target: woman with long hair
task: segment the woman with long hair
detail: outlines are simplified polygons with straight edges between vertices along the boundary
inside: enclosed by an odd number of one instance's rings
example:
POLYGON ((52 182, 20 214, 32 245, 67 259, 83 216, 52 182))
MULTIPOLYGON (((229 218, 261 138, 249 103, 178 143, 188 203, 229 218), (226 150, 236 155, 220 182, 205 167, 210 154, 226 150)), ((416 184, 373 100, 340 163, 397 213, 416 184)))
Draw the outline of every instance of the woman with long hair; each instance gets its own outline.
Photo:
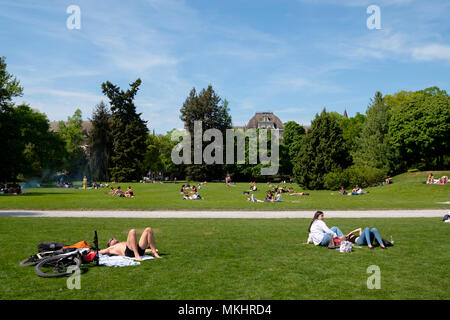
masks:
POLYGON ((323 220, 324 220, 324 213, 321 211, 316 211, 308 229, 309 235, 307 243, 314 243, 317 247, 317 245, 322 246, 328 246, 334 238, 338 238, 342 239, 346 238, 338 227, 334 226, 332 228, 328 228, 326 224, 323 220))
POLYGON ((358 245, 367 245, 369 249, 373 249, 373 247, 372 243, 375 238, 376 240, 382 249, 386 249, 386 248, 380 235, 380 234, 376 228, 371 229, 367 227, 363 230, 362 227, 352 231, 346 236, 347 240, 358 245), (359 234, 359 236, 356 235, 359 234))

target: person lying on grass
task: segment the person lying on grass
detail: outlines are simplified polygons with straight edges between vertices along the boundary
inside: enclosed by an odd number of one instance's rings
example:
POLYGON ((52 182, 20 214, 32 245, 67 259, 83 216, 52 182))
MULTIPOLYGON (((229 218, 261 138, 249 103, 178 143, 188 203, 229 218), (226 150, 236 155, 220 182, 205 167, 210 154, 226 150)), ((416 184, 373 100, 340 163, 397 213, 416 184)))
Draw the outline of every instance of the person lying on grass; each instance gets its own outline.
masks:
POLYGON ((380 234, 376 228, 369 229, 367 226, 364 230, 361 228, 356 229, 352 231, 347 235, 346 234, 347 241, 349 241, 358 245, 367 245, 369 249, 373 249, 373 247, 372 243, 375 238, 382 249, 386 249, 386 248, 380 235, 380 234), (359 233, 359 236, 355 235, 359 233))
POLYGON ((203 199, 200 195, 195 193, 196 194, 189 195, 185 195, 183 198, 183 200, 201 200, 203 199))
POLYGON ((321 211, 316 211, 308 229, 309 234, 308 238, 307 243, 313 243, 317 246, 327 246, 334 241, 332 240, 336 238, 342 239, 346 239, 344 235, 339 228, 335 226, 329 229, 326 224, 323 220, 324 220, 324 213, 321 211))
POLYGON ((309 193, 299 192, 297 193, 293 193, 287 194, 290 196, 300 196, 309 195, 309 193))
POLYGON ((99 251, 99 254, 110 255, 114 255, 125 256, 129 257, 134 258, 139 261, 144 260, 140 257, 146 253, 151 254, 157 258, 161 258, 158 253, 158 249, 156 249, 153 231, 151 228, 146 228, 142 234, 138 243, 136 235, 136 229, 131 229, 128 234, 127 241, 125 242, 120 242, 114 237, 110 238, 107 244, 107 248, 99 251), (146 248, 150 245, 150 249, 146 248))

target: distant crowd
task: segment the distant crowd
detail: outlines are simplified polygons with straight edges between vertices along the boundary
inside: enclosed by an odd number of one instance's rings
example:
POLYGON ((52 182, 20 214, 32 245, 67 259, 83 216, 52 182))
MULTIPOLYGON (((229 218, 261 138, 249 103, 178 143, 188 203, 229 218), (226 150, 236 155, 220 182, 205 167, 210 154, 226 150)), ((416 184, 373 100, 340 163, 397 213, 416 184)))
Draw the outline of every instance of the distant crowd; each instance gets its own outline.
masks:
POLYGON ((19 195, 24 195, 25 193, 22 189, 20 185, 16 186, 17 187, 9 186, 6 184, 0 184, 0 194, 19 195))
MULTIPOLYGON (((254 194, 252 193, 258 190, 255 180, 250 183, 250 189, 242 193, 249 196, 247 200, 251 202, 282 202, 282 194, 286 194, 289 196, 306 196, 310 193, 298 192, 294 192, 293 187, 289 186, 290 187, 284 186, 280 187, 269 182, 267 182, 267 187, 270 188, 266 191, 266 195, 263 201, 255 198, 254 194)), ((285 183, 285 181, 282 182, 285 183)))
POLYGON ((116 188, 114 188, 113 185, 110 189, 110 190, 109 194, 114 196, 123 197, 135 198, 136 197, 133 191, 130 186, 129 186, 125 192, 122 190, 120 186, 119 186, 116 188))
POLYGON ((198 193, 198 190, 200 190, 204 187, 202 186, 208 183, 205 180, 204 182, 200 182, 197 187, 193 184, 192 187, 188 181, 187 183, 182 185, 180 190, 180 194, 183 194, 183 200, 203 200, 202 196, 198 193))

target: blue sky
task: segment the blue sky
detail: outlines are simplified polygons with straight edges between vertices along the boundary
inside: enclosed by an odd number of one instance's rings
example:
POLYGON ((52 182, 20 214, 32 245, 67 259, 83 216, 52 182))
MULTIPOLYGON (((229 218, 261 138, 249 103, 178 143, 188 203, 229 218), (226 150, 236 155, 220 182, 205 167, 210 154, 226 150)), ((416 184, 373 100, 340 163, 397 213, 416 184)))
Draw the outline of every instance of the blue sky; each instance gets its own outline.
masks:
POLYGON ((24 87, 24 94, 17 102, 25 102, 47 115, 50 120, 64 120, 79 107, 85 119, 90 117, 96 104, 106 99, 101 92, 101 83, 108 80, 125 88, 139 76, 143 82, 135 102, 151 130, 161 134, 175 127, 182 128, 179 110, 192 87, 200 89, 212 84, 217 93, 228 100, 234 125, 244 125, 257 111, 273 111, 285 122, 291 120, 307 125, 322 108, 343 113, 345 108, 351 117, 357 112, 364 113, 376 90, 386 94, 402 90, 417 90, 436 85, 450 92, 450 1, 368 0, 184 0, 84 1, 70 0, 44 1, 0 0, 0 56, 7 56, 8 70, 19 79, 24 87), (381 30, 368 30, 366 9, 370 5, 379 5, 381 12, 381 30), (81 10, 81 30, 69 30, 66 26, 69 5, 78 5, 81 10))

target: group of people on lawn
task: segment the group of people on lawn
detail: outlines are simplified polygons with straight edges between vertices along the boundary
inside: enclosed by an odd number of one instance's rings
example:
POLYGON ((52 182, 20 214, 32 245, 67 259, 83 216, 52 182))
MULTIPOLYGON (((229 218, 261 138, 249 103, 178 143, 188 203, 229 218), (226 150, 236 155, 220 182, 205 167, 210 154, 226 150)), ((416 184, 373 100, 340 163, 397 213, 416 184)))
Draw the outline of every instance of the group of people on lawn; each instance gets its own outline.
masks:
POLYGON ((441 178, 437 179, 436 180, 431 172, 428 176, 426 183, 427 184, 437 184, 442 185, 448 183, 448 180, 449 182, 448 176, 442 176, 441 178))
POLYGON ((282 194, 285 193, 290 196, 298 196, 309 195, 309 193, 299 192, 294 192, 293 188, 289 186, 290 187, 284 186, 280 187, 277 185, 273 185, 268 182, 267 181, 267 185, 272 189, 267 190, 265 200, 259 200, 254 197, 254 194, 250 193, 258 190, 255 181, 250 182, 250 189, 243 192, 244 194, 250 196, 246 199, 251 202, 282 202, 282 194))
POLYGON ((118 188, 116 189, 112 186, 109 193, 111 195, 122 197, 136 198, 135 197, 137 196, 135 196, 133 191, 130 186, 129 186, 125 192, 122 191, 120 186, 116 187, 118 188))
POLYGON ((325 246, 329 247, 333 245, 335 239, 345 240, 360 246, 366 246, 370 249, 374 248, 373 243, 376 239, 376 243, 383 249, 387 249, 379 232, 376 228, 358 228, 345 235, 342 232, 339 228, 335 226, 328 228, 324 220, 324 213, 321 211, 317 211, 314 216, 309 226, 308 231, 309 233, 307 243, 312 243, 317 246, 325 246))
POLYGON ((9 188, 7 184, 0 184, 0 194, 20 195, 21 195, 25 194, 22 189, 20 185, 16 186, 18 187, 9 186, 9 188))
MULTIPOLYGON (((328 228, 324 220, 324 213, 321 211, 316 211, 308 229, 309 234, 307 244, 312 243, 317 246, 324 246, 329 247, 330 243, 333 243, 335 239, 345 240, 360 246, 366 246, 370 249, 374 249, 375 241, 382 249, 386 249, 384 242, 376 228, 358 228, 345 235, 342 232, 339 228, 335 226, 328 228)), ((155 245, 154 233, 151 228, 145 228, 138 242, 135 228, 131 229, 128 234, 126 241, 121 242, 114 237, 109 239, 105 249, 99 251, 100 254, 109 255, 116 255, 134 258, 139 261, 142 261, 142 256, 146 254, 151 254, 157 258, 161 258, 158 250, 155 245)))
POLYGON ((181 186, 180 193, 183 194, 183 200, 202 200, 202 198, 200 194, 198 192, 199 189, 202 189, 202 185, 207 183, 208 182, 199 183, 198 187, 195 187, 195 185, 191 186, 189 182, 185 185, 184 184, 181 186))
POLYGON ((355 195, 359 195, 364 194, 369 192, 362 189, 357 185, 353 188, 351 192, 346 192, 345 188, 343 187, 341 187, 340 191, 339 189, 339 193, 342 195, 346 195, 350 196, 355 195))

